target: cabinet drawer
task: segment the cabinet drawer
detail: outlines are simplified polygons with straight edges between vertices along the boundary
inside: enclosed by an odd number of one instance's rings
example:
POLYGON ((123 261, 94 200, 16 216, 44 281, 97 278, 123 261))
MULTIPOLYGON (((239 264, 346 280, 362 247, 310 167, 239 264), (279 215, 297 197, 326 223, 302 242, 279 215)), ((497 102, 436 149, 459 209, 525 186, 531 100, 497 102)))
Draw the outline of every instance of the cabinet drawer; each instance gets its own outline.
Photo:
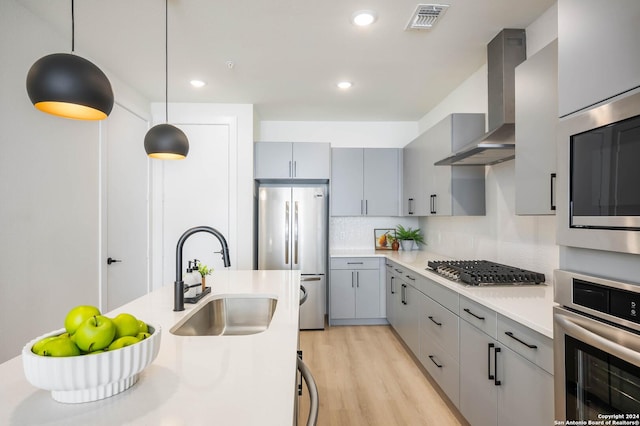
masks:
POLYGON ((500 342, 522 356, 553 375, 553 340, 519 323, 501 315, 498 315, 497 331, 498 335, 497 337, 500 342))
POLYGON ((348 269, 352 270, 363 269, 379 269, 380 265, 380 259, 376 257, 368 258, 338 258, 332 257, 331 262, 330 269, 348 269))
POLYGON ((433 340, 457 361, 459 353, 459 320, 458 316, 433 300, 427 296, 423 296, 420 312, 420 329, 422 333, 427 335, 426 338, 433 340))
POLYGON ((427 371, 454 404, 457 408, 459 405, 460 387, 459 382, 460 373, 458 361, 444 350, 436 343, 428 338, 427 334, 422 333, 420 344, 420 361, 427 371))
POLYGON ((423 277, 421 291, 441 305, 453 312, 457 314, 459 310, 459 294, 456 292, 441 285, 436 282, 425 277, 423 277))
POLYGON ((497 320, 497 316, 496 312, 486 307, 463 296, 460 296, 459 316, 491 337, 496 338, 497 320))

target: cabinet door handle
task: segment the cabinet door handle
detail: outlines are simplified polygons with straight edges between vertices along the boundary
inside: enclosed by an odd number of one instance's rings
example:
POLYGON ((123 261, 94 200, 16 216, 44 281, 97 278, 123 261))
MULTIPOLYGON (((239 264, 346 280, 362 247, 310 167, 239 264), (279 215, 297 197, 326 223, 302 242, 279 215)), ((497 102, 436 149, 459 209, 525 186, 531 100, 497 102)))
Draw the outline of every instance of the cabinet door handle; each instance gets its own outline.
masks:
POLYGON ((393 276, 391 276, 390 287, 391 294, 395 294, 395 277, 393 276))
POLYGON ((359 271, 356 271, 356 287, 360 288, 359 287, 359 271))
POLYGON ((495 376, 491 374, 491 349, 495 347, 494 343, 489 343, 488 346, 487 360, 487 364, 488 380, 495 380, 495 376))
POLYGON ((365 215, 368 215, 368 200, 365 200, 365 215))
POLYGON ((555 203, 556 197, 555 191, 556 187, 556 173, 551 173, 550 176, 550 210, 555 211, 556 209, 556 201, 555 203))
POLYGON ((297 161, 293 161, 293 177, 297 177, 297 161))
POLYGON ((292 161, 289 161, 289 177, 293 177, 292 161))
POLYGON ((438 322, 435 320, 434 320, 433 316, 428 316, 428 320, 429 319, 438 326, 442 326, 442 323, 438 322))
POLYGON ((402 284, 401 289, 401 300, 402 304, 407 305, 406 296, 406 284, 402 284))
POLYGON ((530 344, 525 342, 518 338, 519 337, 514 336, 513 332, 508 331, 504 333, 506 334, 506 335, 520 343, 530 349, 537 349, 537 345, 530 344))
POLYGON ((408 213, 409 215, 413 215, 414 214, 413 209, 413 203, 414 199, 413 198, 409 198, 408 201, 408 213))
POLYGON ((462 310, 465 312, 466 312, 474 317, 479 320, 485 320, 485 317, 482 317, 477 315, 470 311, 470 309, 466 308, 462 310))
POLYGON ((496 386, 500 386, 502 381, 498 380, 497 372, 498 364, 498 353, 502 352, 501 351, 501 348, 497 347, 495 347, 494 362, 494 377, 495 375, 494 381, 494 385, 496 386))
POLYGON ((428 357, 438 368, 442 368, 443 366, 444 365, 440 364, 434 360, 434 355, 428 355, 428 357))
POLYGON ((299 262, 298 260, 299 246, 299 224, 298 201, 295 201, 294 206, 294 263, 296 266, 299 262))
POLYGON ((437 194, 434 194, 431 196, 433 201, 432 202, 432 209, 431 213, 433 214, 437 214, 436 204, 437 194))
POLYGON ((356 272, 352 271, 352 288, 354 288, 354 281, 355 283, 354 277, 354 273, 356 272))
POLYGON ((289 264, 289 252, 290 226, 290 204, 288 200, 285 204, 285 264, 289 264))

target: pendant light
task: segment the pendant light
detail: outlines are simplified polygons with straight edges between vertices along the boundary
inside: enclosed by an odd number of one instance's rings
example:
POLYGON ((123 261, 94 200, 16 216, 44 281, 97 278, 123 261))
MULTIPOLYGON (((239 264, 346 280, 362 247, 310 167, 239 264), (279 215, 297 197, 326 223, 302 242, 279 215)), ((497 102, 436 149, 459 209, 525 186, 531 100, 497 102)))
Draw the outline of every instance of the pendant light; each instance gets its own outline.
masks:
POLYGON ((114 102, 114 97, 111 85, 105 74, 93 63, 81 57, 74 55, 75 39, 74 0, 71 0, 72 34, 72 54, 58 53, 45 56, 34 63, 27 74, 27 91, 31 101, 37 109, 50 114, 67 118, 86 120, 101 120, 106 118, 111 112, 114 102))
POLYGON ((183 131, 172 125, 168 124, 168 0, 165 0, 165 124, 160 124, 153 127, 146 134, 144 140, 144 145, 146 153, 151 158, 168 160, 185 159, 189 150, 189 143, 187 137, 183 131))

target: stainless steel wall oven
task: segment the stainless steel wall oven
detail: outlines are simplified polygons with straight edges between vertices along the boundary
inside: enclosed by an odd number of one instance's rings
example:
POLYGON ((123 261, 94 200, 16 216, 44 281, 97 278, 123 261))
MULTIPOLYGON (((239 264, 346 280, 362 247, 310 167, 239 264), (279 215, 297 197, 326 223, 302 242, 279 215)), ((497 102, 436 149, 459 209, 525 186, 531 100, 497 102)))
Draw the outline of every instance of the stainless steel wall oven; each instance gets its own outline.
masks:
POLYGON ((554 307, 554 366, 555 418, 560 421, 603 421, 613 420, 621 422, 615 424, 640 424, 640 286, 567 271, 557 270, 555 274, 555 300, 560 306, 554 307))

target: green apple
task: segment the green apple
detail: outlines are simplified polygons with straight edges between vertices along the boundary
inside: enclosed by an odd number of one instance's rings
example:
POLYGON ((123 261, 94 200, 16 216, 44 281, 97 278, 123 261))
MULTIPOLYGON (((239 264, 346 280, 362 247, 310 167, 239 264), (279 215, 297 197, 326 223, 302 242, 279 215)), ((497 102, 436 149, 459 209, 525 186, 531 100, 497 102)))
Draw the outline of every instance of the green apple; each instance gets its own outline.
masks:
POLYGON ((112 320, 102 315, 97 315, 88 319, 79 326, 75 333, 75 342, 82 351, 90 352, 108 347, 113 340, 116 332, 116 327, 112 320))
POLYGON ((112 320, 116 327, 116 332, 115 339, 126 336, 135 336, 139 331, 139 326, 138 319, 134 316, 130 314, 126 313, 121 313, 112 319, 112 320))
POLYGON ((139 340, 143 340, 151 336, 151 334, 147 332, 141 332, 136 335, 136 336, 139 340))
POLYGON ((70 338, 66 337, 57 337, 54 339, 50 340, 43 345, 42 350, 42 355, 45 356, 60 357, 77 356, 81 354, 80 349, 72 342, 70 338))
POLYGON ((100 311, 97 307, 88 305, 79 305, 70 310, 66 316, 64 323, 64 326, 66 330, 70 335, 74 334, 79 326, 90 317, 101 315, 100 311))
POLYGON ((138 320, 139 328, 139 332, 146 333, 148 333, 148 326, 144 321, 140 320, 138 320))
POLYGON ((132 336, 125 336, 118 338, 111 343, 108 348, 109 351, 122 348, 128 346, 132 345, 139 342, 141 340, 136 337, 132 336))
POLYGON ((32 352, 38 355, 43 355, 42 350, 43 346, 48 342, 55 339, 59 338, 60 336, 55 335, 53 336, 49 336, 42 339, 35 343, 32 347, 32 352))

